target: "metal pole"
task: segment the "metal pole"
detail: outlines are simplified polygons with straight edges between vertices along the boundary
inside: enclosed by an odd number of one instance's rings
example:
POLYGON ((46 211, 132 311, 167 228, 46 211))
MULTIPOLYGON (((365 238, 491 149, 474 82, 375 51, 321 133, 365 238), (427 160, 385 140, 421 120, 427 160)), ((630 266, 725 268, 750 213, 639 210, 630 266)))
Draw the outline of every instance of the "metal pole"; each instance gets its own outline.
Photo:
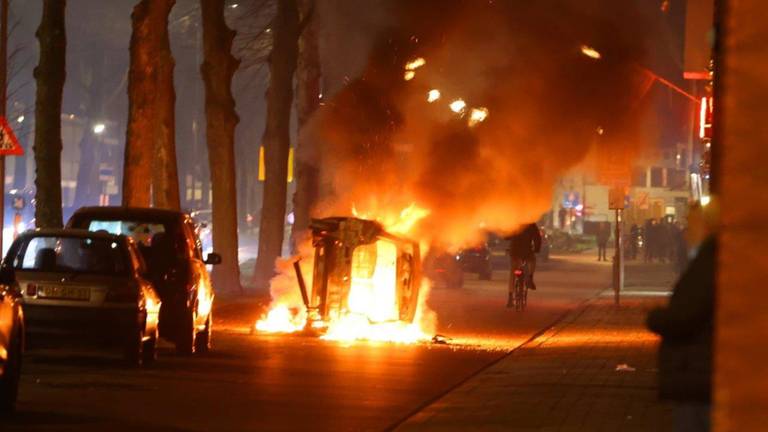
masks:
MULTIPOLYGON (((8 16, 9 0, 0 0, 0 117, 6 117, 7 86, 7 50, 8 28, 8 16)), ((5 206, 5 156, 0 156, 0 251, 2 255, 3 247, 3 241, 5 206)))
POLYGON ((620 293, 623 287, 624 279, 623 256, 622 223, 622 209, 615 209, 615 220, 616 224, 615 229, 615 248, 613 272, 614 301, 617 306, 620 304, 620 293))

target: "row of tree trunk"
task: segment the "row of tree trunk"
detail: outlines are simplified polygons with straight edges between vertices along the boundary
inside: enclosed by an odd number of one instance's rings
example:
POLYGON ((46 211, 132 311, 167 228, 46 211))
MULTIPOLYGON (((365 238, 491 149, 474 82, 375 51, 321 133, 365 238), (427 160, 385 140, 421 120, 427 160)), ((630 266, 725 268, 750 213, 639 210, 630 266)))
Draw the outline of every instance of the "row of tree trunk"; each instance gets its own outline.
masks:
MULTIPOLYGON (((180 206, 179 187, 175 145, 175 93, 173 81, 174 61, 170 48, 168 19, 176 0, 140 0, 133 9, 128 86, 129 112, 124 161, 123 190, 123 206, 154 207, 178 210, 180 206)), ((213 187, 213 247, 223 256, 222 265, 217 267, 213 276, 215 287, 240 292, 239 269, 237 255, 237 216, 234 147, 234 131, 238 120, 231 91, 231 81, 239 63, 231 54, 234 31, 228 28, 224 19, 225 0, 200 0, 203 24, 204 60, 201 69, 206 91, 206 112, 210 170, 213 187)), ((40 45, 40 59, 34 73, 37 83, 35 137, 34 150, 36 166, 36 223, 38 227, 62 227, 61 168, 61 109, 63 88, 66 77, 65 58, 66 43, 65 20, 66 0, 44 0, 42 20, 37 35, 40 45)), ((91 125, 86 125, 83 139, 88 139, 91 125)))
MULTIPOLYGON (((123 188, 123 206, 179 209, 180 204, 175 142, 175 95, 173 76, 175 63, 170 49, 168 21, 176 0, 140 0, 133 9, 128 82, 129 110, 124 161, 123 188)), ((273 274, 275 259, 281 255, 285 229, 288 158, 290 147, 290 119, 294 96, 294 74, 298 75, 299 83, 297 107, 300 127, 304 125, 318 105, 320 92, 320 73, 316 35, 312 23, 313 0, 278 0, 276 16, 272 24, 274 37, 270 61, 270 80, 267 95, 267 120, 263 139, 266 173, 260 225, 259 251, 254 279, 258 286, 266 286, 273 274)), ((224 15, 225 0, 200 0, 203 29, 203 61, 201 71, 205 86, 206 133, 213 198, 213 247, 222 255, 223 263, 214 270, 213 279, 216 287, 241 291, 237 251, 237 216, 234 135, 238 119, 230 85, 240 62, 231 55, 235 32, 227 26, 224 15)), ((60 227, 62 223, 61 186, 61 104, 65 73, 65 0, 44 0, 42 20, 37 34, 40 44, 40 61, 35 71, 37 86, 35 152, 37 197, 36 220, 38 227, 60 227)), ((300 134, 297 163, 297 192, 294 197, 295 222, 294 234, 308 227, 311 209, 317 194, 317 169, 308 156, 310 145, 305 136, 300 134)), ((86 125, 83 139, 89 139, 90 125, 86 125)), ((78 179, 88 183, 93 176, 85 175, 78 179)))

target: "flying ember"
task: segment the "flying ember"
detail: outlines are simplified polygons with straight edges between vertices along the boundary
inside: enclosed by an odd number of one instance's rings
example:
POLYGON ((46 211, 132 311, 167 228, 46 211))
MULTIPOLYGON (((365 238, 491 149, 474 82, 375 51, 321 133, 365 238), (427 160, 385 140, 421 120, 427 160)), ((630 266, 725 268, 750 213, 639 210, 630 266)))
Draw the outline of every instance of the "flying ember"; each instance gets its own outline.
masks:
POLYGON ((406 70, 404 73, 404 79, 405 81, 409 81, 413 79, 415 76, 415 71, 410 70, 406 70))
POLYGON ((586 45, 582 45, 581 47, 581 51, 584 55, 588 57, 596 60, 601 58, 603 56, 596 49, 586 45))
POLYGON ((483 107, 477 108, 472 108, 470 112, 468 123, 470 127, 472 127, 482 122, 487 118, 489 113, 488 109, 483 107))
POLYGON ((441 95, 440 91, 436 89, 431 89, 433 90, 429 90, 427 97, 427 101, 430 103, 437 101, 441 96, 441 95))
POLYGON ((463 112, 466 107, 466 102, 461 99, 457 99, 452 102, 451 102, 449 106, 452 111, 456 113, 460 113, 463 112))
POLYGON ((406 70, 413 71, 425 65, 426 63, 425 59, 421 57, 419 57, 407 63, 406 62, 405 68, 406 70))

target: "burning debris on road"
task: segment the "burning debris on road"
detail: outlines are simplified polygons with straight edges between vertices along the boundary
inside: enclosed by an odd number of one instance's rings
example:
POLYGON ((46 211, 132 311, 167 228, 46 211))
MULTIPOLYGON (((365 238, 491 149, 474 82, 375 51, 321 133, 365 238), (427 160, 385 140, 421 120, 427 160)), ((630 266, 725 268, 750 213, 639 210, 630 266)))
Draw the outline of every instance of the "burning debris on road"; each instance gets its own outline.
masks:
POLYGON ((304 310, 297 310, 294 297, 293 311, 277 297, 268 315, 255 326, 259 330, 269 332, 288 332, 305 331, 322 334, 323 338, 337 340, 354 340, 358 339, 403 342, 412 342, 430 339, 420 325, 420 308, 424 307, 423 298, 426 293, 422 282, 419 244, 386 231, 380 222, 350 217, 331 217, 313 220, 311 227, 313 254, 309 260, 312 264, 311 278, 306 279, 301 263, 294 260, 295 290, 300 292, 304 310))

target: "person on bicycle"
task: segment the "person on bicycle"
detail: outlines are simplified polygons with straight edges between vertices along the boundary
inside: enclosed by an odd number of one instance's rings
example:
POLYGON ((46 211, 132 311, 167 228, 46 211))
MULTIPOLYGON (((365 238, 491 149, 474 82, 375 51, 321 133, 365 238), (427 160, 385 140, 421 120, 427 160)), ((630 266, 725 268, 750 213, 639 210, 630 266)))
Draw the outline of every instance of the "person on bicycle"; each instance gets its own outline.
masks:
POLYGON ((527 284, 530 289, 535 290, 536 288, 533 278, 536 267, 536 254, 540 251, 542 240, 540 231, 535 222, 522 227, 519 231, 508 238, 509 242, 509 247, 508 251, 511 263, 509 287, 510 296, 514 289, 514 272, 521 266, 523 262, 527 262, 528 266, 528 279, 527 284))

